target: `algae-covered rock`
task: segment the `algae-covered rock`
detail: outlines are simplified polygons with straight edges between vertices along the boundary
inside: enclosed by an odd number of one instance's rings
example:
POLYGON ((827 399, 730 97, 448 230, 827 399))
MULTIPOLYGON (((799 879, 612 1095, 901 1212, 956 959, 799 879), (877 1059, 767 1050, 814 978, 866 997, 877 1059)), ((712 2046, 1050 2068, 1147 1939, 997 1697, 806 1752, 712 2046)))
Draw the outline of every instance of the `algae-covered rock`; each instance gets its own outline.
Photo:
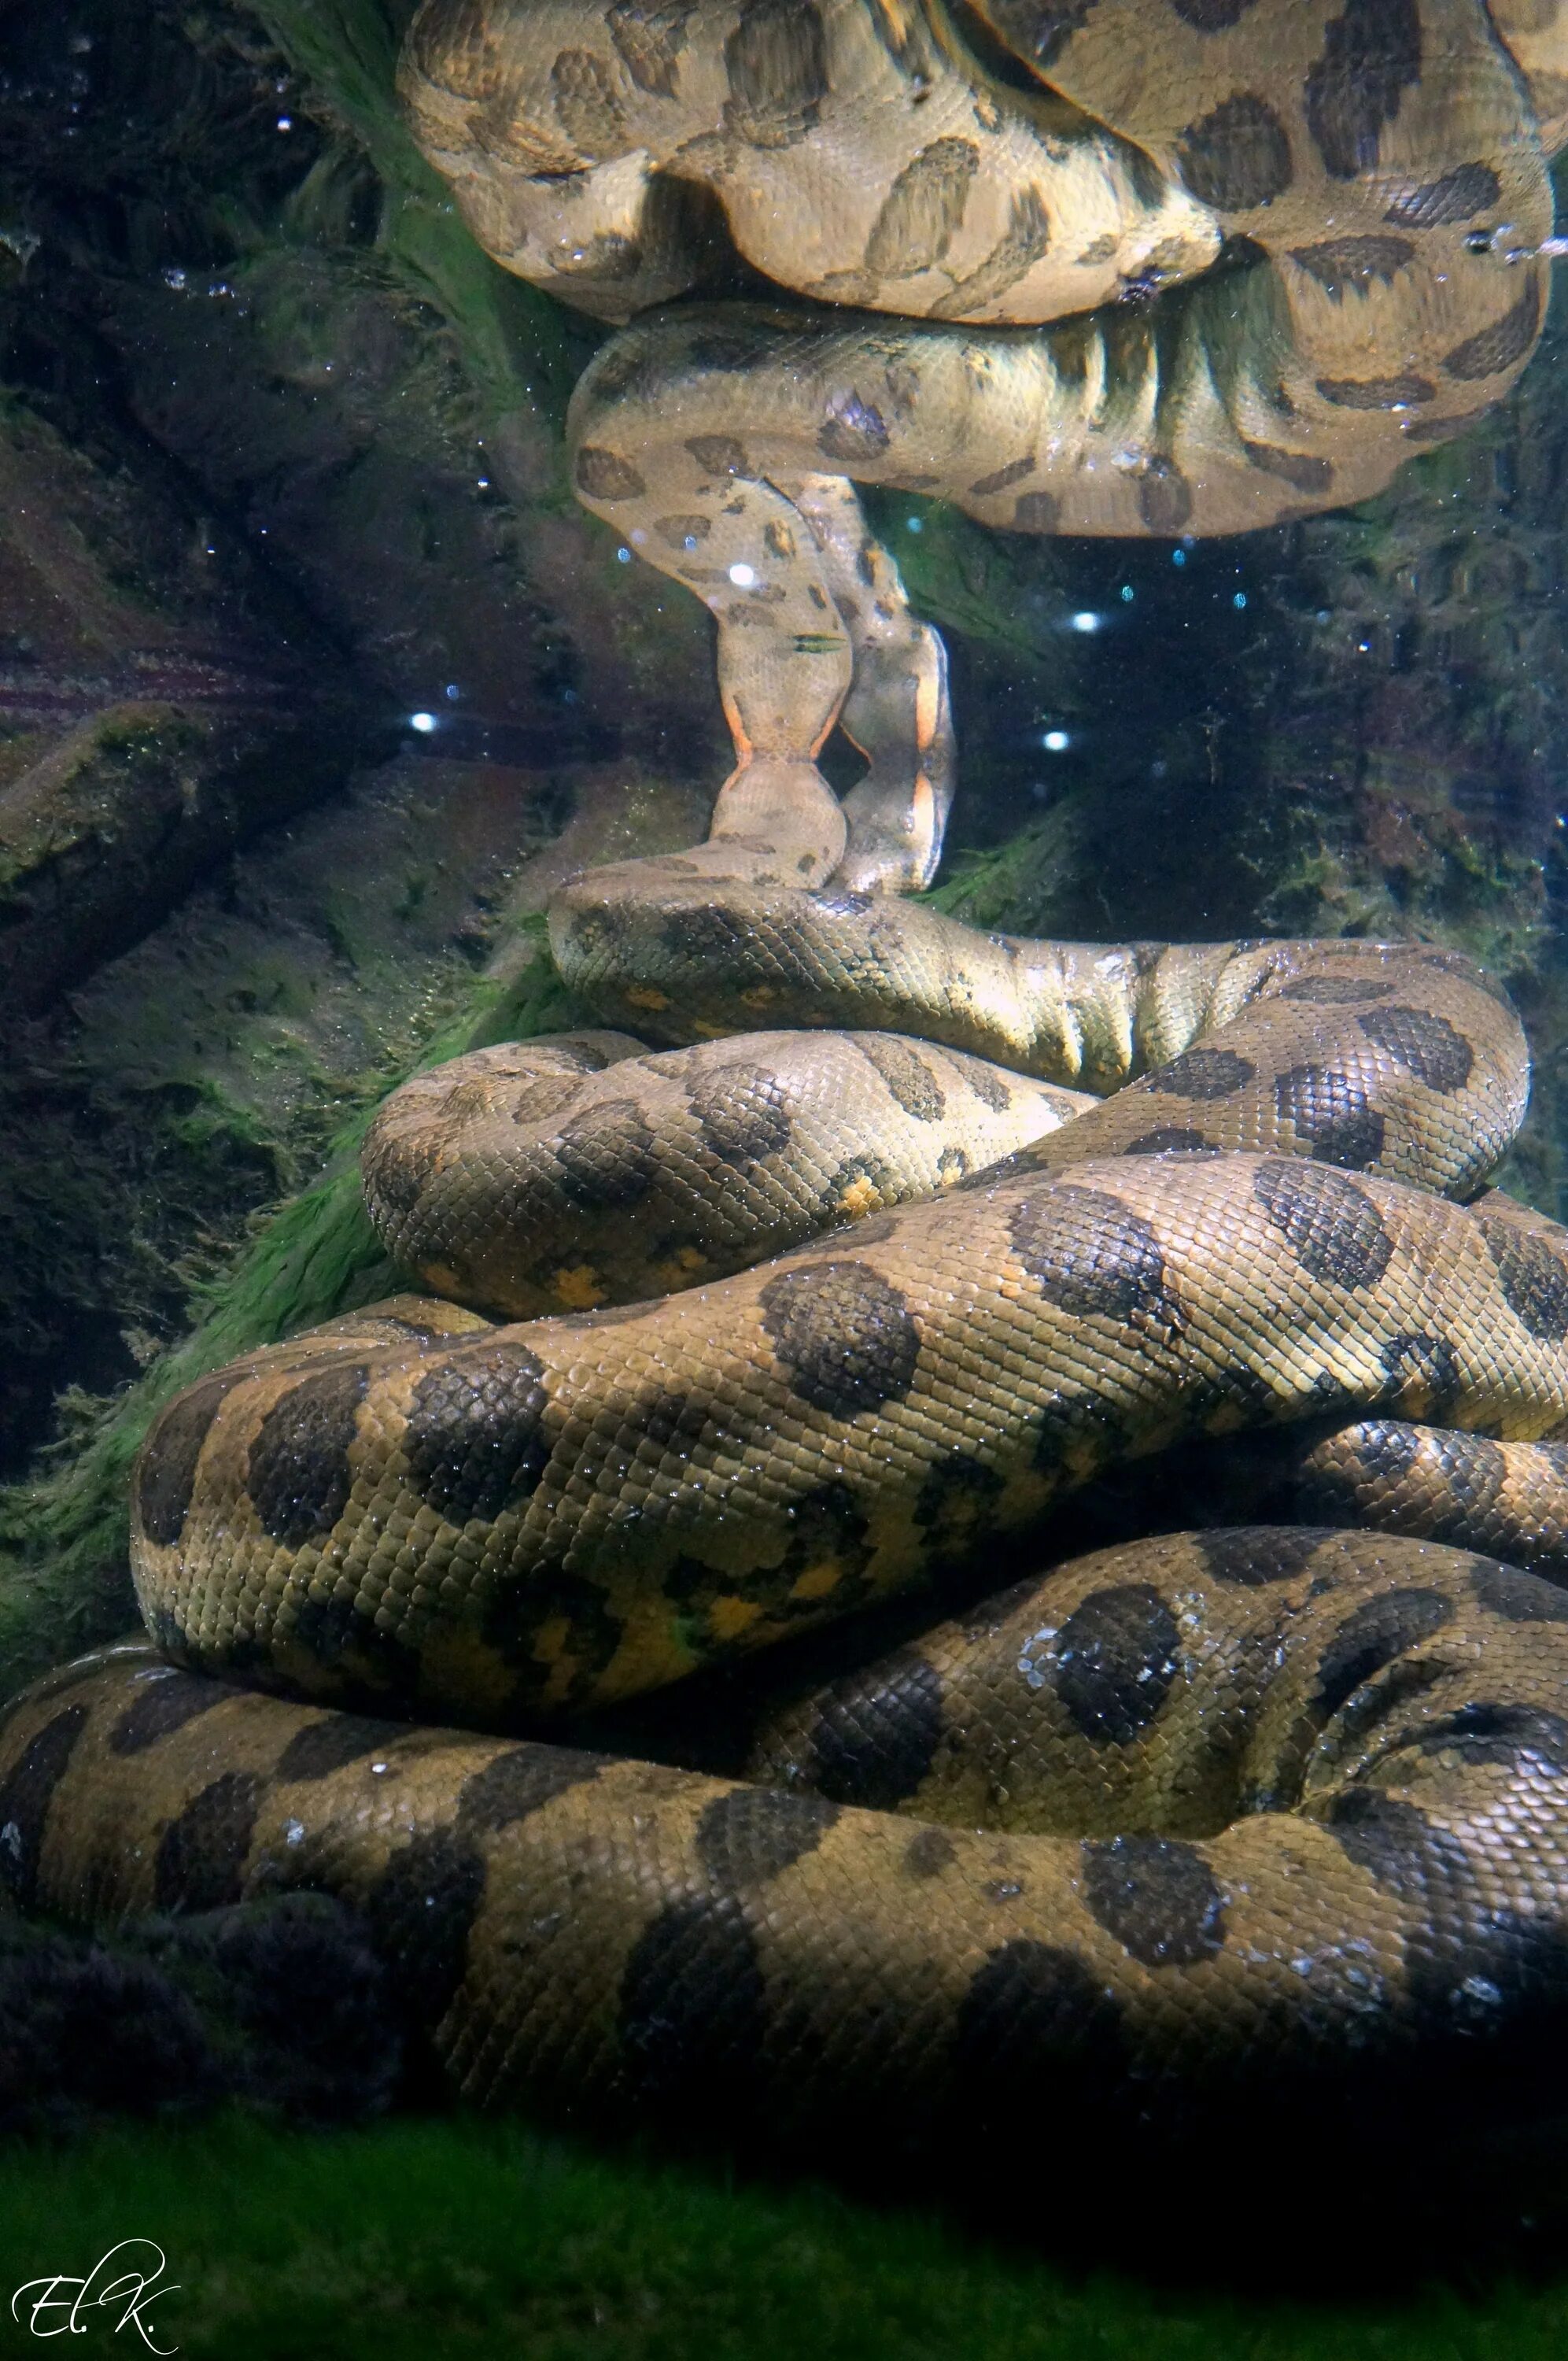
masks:
POLYGON ((23 401, 0 401, 0 987, 7 1009, 32 1011, 154 923, 200 874, 247 836, 308 803, 345 775, 361 731, 347 683, 322 663, 306 614, 258 571, 239 537, 214 518, 161 457, 128 434, 98 431, 73 443, 23 401))

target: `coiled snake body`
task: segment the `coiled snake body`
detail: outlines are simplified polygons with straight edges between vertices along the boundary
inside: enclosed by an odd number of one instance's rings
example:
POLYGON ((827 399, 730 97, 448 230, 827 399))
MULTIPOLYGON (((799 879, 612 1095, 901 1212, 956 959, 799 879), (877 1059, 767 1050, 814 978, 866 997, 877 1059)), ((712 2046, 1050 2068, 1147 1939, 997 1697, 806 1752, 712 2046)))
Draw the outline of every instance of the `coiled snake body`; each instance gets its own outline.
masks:
MULTIPOLYGON (((368 1202, 394 1253, 429 1286, 217 1371, 162 1411, 137 1469, 134 1568, 152 1638, 56 1673, 15 1705, 0 1736, 0 1875, 22 1902, 84 1921, 323 1885, 357 1906, 456 2080, 471 2093, 718 2108, 802 2134, 872 2111, 884 2138, 1118 2114, 1155 2122, 1261 2092, 1446 2091, 1468 2064, 1492 2113, 1561 2097, 1531 2049, 1568 2005, 1568 1243, 1556 1226, 1484 1187, 1523 1115, 1528 1061, 1512 1008, 1471 962, 1443 950, 1354 942, 1098 947, 979 938, 889 891, 927 872, 941 831, 939 649, 903 611, 882 554, 845 541, 848 485, 718 465, 684 438, 699 477, 652 494, 671 556, 782 569, 754 626, 719 600, 721 642, 768 642, 724 675, 740 758, 705 847, 577 878, 552 908, 554 955, 586 1002, 676 1049, 598 1033, 484 1052, 411 1083, 377 1118, 364 1157, 368 1202), (1258 1430, 1285 1439, 1292 1499, 1315 1521, 1165 1535, 1037 1573, 866 1666, 761 1709, 742 1780, 584 1748, 575 1721, 886 1598, 1030 1565, 1055 1504, 1105 1469, 1258 1430), (848 822, 811 764, 849 684, 885 763, 848 822), (793 654, 768 619, 817 589, 827 621, 793 654), (855 568, 886 611, 863 632, 845 582, 855 568)), ((863 40, 892 73, 947 19, 894 7, 535 7, 526 21, 574 33, 512 56, 507 10, 435 0, 410 51, 425 137, 437 112, 529 252, 532 205, 582 206, 590 277, 623 287, 681 246, 639 108, 681 98, 719 116, 685 178, 719 192, 743 249, 757 227, 723 139, 843 181, 840 63, 863 40), (649 245, 629 260, 610 203, 632 190, 649 245), (819 29, 811 95, 789 25, 819 29)), ((1267 108, 1290 157, 1305 123, 1352 218, 1404 188, 1402 225, 1291 263, 1344 323, 1368 321, 1484 171, 1532 187, 1533 134, 1464 147, 1523 102, 1476 10, 1293 8, 1292 94, 1267 108), (1373 23, 1415 29, 1373 84, 1371 145, 1336 149, 1373 23), (1420 181, 1414 145, 1438 126, 1452 160, 1420 181)), ((1002 34, 1029 23, 1058 98, 992 97, 1009 173, 1026 145, 1116 198, 1105 258, 1204 236, 1193 190, 1281 147, 1218 82, 1169 149, 1076 79, 1129 60, 1122 7, 992 5, 1002 34)), ((807 204, 808 283, 871 303, 909 280, 928 315, 998 317, 1003 272, 959 248, 967 213, 927 144, 899 166, 848 262, 807 204)), ((1073 522, 1159 530, 1205 483, 1146 445, 1089 519, 1088 397, 1028 466, 1073 522)), ((1281 452, 1374 417, 1377 472, 1427 392, 1277 402, 1281 452)), ((1277 9, 1189 0, 1155 13, 1174 46, 1234 64, 1277 9)), ((656 397, 648 355, 700 333, 690 314, 609 352, 578 416, 656 397)), ((1445 418, 1465 281, 1417 305, 1450 356, 1429 397, 1445 418)), ((596 503, 645 497, 606 462, 578 431, 578 477, 596 503)), ((1205 414, 1190 374, 1146 411, 1153 442, 1205 414)), ((1062 310, 1055 232, 1007 283, 1062 310)), ((941 46, 931 104, 991 83, 941 46)), ((756 394, 769 436, 810 372, 756 394)), ((1207 441, 1220 522, 1235 453, 1207 441)), ((1175 71, 1145 77, 1163 106, 1193 101, 1175 71)), ((1277 494, 1289 469, 1241 457, 1277 494)), ((911 330, 873 348, 904 368, 911 330)))

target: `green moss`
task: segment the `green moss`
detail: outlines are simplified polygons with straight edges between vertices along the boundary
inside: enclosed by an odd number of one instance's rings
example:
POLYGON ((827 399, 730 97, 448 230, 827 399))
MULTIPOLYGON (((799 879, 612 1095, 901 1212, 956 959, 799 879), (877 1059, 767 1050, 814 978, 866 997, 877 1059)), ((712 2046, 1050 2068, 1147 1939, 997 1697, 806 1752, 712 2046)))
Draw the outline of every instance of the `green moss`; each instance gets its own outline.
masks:
MULTIPOLYGON (((292 64, 361 143, 385 192, 378 246, 438 308, 457 339, 477 399, 493 420, 527 405, 558 429, 583 354, 567 348, 567 328, 560 308, 533 288, 504 272, 481 250, 460 220, 449 189, 415 148, 395 99, 395 71, 401 29, 412 9, 376 0, 256 0, 255 12, 292 64)), ((313 191, 296 199, 295 219, 308 221, 313 191)), ((565 498, 564 470, 558 468, 560 495, 565 498)))
MULTIPOLYGON (((1031 2246, 1001 2246, 911 2205, 863 2206, 811 2183, 783 2188, 624 2149, 598 2152, 522 2127, 456 2117, 327 2136, 290 2136, 239 2118, 178 2132, 105 2134, 68 2150, 0 2149, 0 2205, 8 2288, 44 2271, 85 2271, 120 2238, 148 2237, 164 2251, 169 2292, 147 2312, 160 2347, 229 2361, 1556 2361, 1568 2330, 1568 2287, 1506 2279, 1477 2293, 1408 2285, 1409 2255, 1388 2250, 1375 2294, 1344 2291, 1349 2202, 1338 2191, 1250 2257, 1237 2256, 1224 2201, 1215 2203, 1212 2236, 1187 2258, 1198 2285, 1159 2284, 1129 2272, 1050 2258, 1058 2167, 1044 2126, 1031 2246), (1288 2284, 1311 2266, 1314 2291, 1258 2300, 1223 2291, 1223 2275, 1250 2261, 1252 2274, 1288 2284)), ((1113 2251, 1127 2193, 1106 2186, 1104 2246, 1113 2251)))
POLYGON ((143 802, 164 803, 191 777, 192 766, 218 733, 179 710, 150 703, 114 706, 74 730, 43 757, 26 790, 6 799, 0 820, 0 895, 32 889, 37 881, 86 843, 104 845, 135 826, 143 802))
MULTIPOLYGON (((136 1620, 127 1565, 127 1494, 131 1464, 154 1414, 174 1393, 233 1357, 390 1291, 401 1282, 381 1252, 364 1212, 357 1178, 356 1153, 378 1087, 336 1135, 323 1178, 277 1211, 247 1250, 199 1293, 197 1324, 184 1344, 158 1358, 143 1378, 106 1405, 78 1401, 60 1441, 33 1480, 0 1490, 0 1699, 64 1655, 126 1629, 136 1620)), ((568 1026, 576 1014, 548 959, 542 917, 521 920, 510 944, 503 972, 476 979, 458 1011, 431 1037, 417 1064, 434 1064, 469 1049, 568 1026)), ((197 1148, 255 1119, 215 1100, 186 1115, 197 1148)))
POLYGON ((1076 884, 1081 855, 1081 839, 1088 789, 1062 798, 1048 813, 995 847, 963 854, 951 867, 951 873, 922 898, 945 914, 979 928, 1003 928, 1012 933, 1046 934, 1057 926, 1064 887, 1076 884))

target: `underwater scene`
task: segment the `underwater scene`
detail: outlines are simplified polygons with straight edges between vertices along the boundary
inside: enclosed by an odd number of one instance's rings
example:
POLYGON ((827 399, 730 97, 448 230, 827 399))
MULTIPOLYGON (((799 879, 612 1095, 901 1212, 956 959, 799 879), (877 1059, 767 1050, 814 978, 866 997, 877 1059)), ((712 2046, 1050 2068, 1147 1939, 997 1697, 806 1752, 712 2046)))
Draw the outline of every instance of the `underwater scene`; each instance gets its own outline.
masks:
POLYGON ((1568 384, 1554 176, 1568 148, 1568 5, 1538 0, 11 0, 0 35, 0 2342, 246 2356, 522 2354, 553 2361, 1244 2354, 1275 2361, 1560 2354, 1568 2330, 1568 384))

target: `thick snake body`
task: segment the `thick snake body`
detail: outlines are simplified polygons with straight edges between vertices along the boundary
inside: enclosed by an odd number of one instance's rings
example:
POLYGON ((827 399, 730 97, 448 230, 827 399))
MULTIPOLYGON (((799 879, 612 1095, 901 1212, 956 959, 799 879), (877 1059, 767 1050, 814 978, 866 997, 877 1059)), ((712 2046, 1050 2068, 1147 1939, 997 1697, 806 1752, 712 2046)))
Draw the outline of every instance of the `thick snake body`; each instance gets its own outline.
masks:
POLYGON ((976 24, 886 0, 618 0, 606 9, 429 0, 409 54, 415 117, 487 237, 523 268, 631 294, 686 285, 694 223, 716 201, 743 251, 795 225, 799 282, 878 305, 904 288, 925 322, 656 321, 609 348, 578 400, 576 467, 584 495, 711 598, 738 759, 704 846, 572 880, 550 912, 559 967, 595 1016, 673 1047, 593 1033, 484 1052, 407 1085, 371 1127, 364 1178, 383 1237, 428 1286, 216 1370, 163 1409, 135 1472, 132 1565, 151 1638, 49 1675, 0 1728, 0 1879, 21 1903, 83 1924, 323 1886, 353 1905, 457 2082, 473 2096, 698 2111, 816 2139, 872 2121, 883 2141, 1178 2125, 1243 2105, 1516 2114, 1556 2104, 1568 1996, 1568 1238, 1486 1185, 1525 1111, 1527 1050, 1507 995, 1462 956, 1366 942, 1093 946, 975 936, 889 891, 929 873, 951 777, 941 653, 859 522, 848 474, 908 481, 918 447, 998 521, 1166 532, 1343 496, 1508 383, 1540 324, 1536 266, 1470 234, 1497 207, 1544 236, 1530 104, 1481 10, 1455 0, 1177 0, 1153 7, 996 0, 979 12, 1052 86, 1031 96, 984 63, 976 24), (747 1777, 631 1757, 626 1703, 833 1625, 886 1600, 912 1618, 957 1594, 968 1606, 876 1660, 755 1705, 747 1777), (1162 1534, 1039 1573, 1058 1505, 1108 1474, 1245 1447, 1298 1521, 1162 1534), (1265 263, 1088 324, 981 331, 1007 296, 1055 307, 1091 185, 1111 208, 1096 270, 1196 269, 1203 214, 1261 242, 1265 263), (871 752, 872 774, 839 807, 813 765, 836 717, 871 752))
POLYGON ((401 83, 416 132, 486 247, 510 269, 627 326, 578 385, 567 429, 576 491, 622 543, 706 602, 717 623, 719 685, 741 774, 760 758, 806 774, 835 724, 868 756, 869 773, 848 799, 843 884, 929 882, 951 793, 952 751, 941 641, 910 613, 896 565, 866 526, 853 483, 938 494, 988 524, 1020 532, 1159 536, 1243 533, 1370 496, 1409 454, 1455 434, 1506 394, 1541 334, 1552 214, 1547 145, 1563 132, 1568 16, 1550 0, 701 0, 674 9, 634 0, 426 0, 410 36, 401 83), (649 306, 703 287, 718 241, 810 303, 649 306))
POLYGON ((1090 1095, 1039 1084, 974 1058, 882 1033, 759 1033, 648 1057, 632 1038, 607 1033, 486 1049, 414 1079, 384 1104, 361 1159, 368 1208, 392 1257, 435 1292, 514 1318, 623 1301, 726 1275, 839 1224, 949 1188, 1092 1106, 1090 1095))
MULTIPOLYGON (((458 2081, 474 2095, 676 2109, 813 2137, 870 2104, 891 2136, 942 2137, 974 2121, 1021 2133, 1038 2105, 1157 2125, 1294 2092, 1302 2104, 1472 2089, 1484 2117, 1555 2100, 1534 2048, 1568 2006, 1564 1594, 1492 1558, 1416 1539, 1275 1526, 1135 1543, 1036 1578, 764 1719, 746 1780, 403 1720, 530 1725, 607 1702, 998 1554, 1095 1470, 1197 1438, 1301 1422, 1311 1481, 1369 1486, 1400 1459, 1409 1509, 1507 1521, 1507 1480, 1524 1480, 1563 1531, 1559 1434, 1568 1431, 1568 1254, 1555 1226, 1492 1193, 1457 1205, 1420 1180, 1475 1188, 1518 1119, 1525 1067, 1513 1013, 1465 961, 1416 949, 1343 944, 1055 955, 1080 990, 1056 1024, 1082 1070, 1162 1057, 1144 1080, 958 1190, 856 1220, 743 1274, 663 1299, 507 1326, 435 1299, 400 1299, 234 1365, 166 1410, 137 1470, 137 1578, 162 1657, 130 1647, 52 1676, 14 1708, 0 1741, 0 1872, 23 1902, 85 1920, 323 1885, 356 1907, 458 2081), (1089 1159, 1042 1170, 1085 1132, 1089 1159)), ((970 1063, 885 1036, 876 1070, 929 1120, 970 1063)), ((609 1111, 604 1159, 581 1123, 565 1168, 523 1125, 522 1163, 545 1180, 624 1170, 626 1130, 591 1089, 579 1112, 609 1111)), ((554 1082, 614 1083, 604 1037, 536 1056, 554 1082)), ((750 1073, 729 1113, 789 1108, 749 1044, 750 1073)), ((866 1052, 831 1034, 792 1046, 801 1071, 866 1052)), ((444 1084, 504 1097, 520 1084, 506 1059, 444 1084)), ((693 1107, 713 1069, 665 1079, 693 1107)), ((871 914, 842 908, 847 950, 871 914)))
POLYGON ((475 2096, 711 2120, 824 2153, 829 2136, 891 2159, 911 2137, 938 2147, 980 2131, 1046 2188, 1061 2141, 1080 2162, 1097 2136, 1122 2157, 1140 2128, 1216 2119, 1234 2138, 1250 2111, 1300 2144, 1319 2109, 1386 2147, 1403 2117, 1444 2129, 1561 2105, 1568 1613, 1562 1590, 1488 1561, 1415 1543, 1274 1530, 1146 1543, 1132 1563, 1092 1559, 1001 1600, 981 1619, 968 1675, 949 1632, 889 1672, 883 1697, 840 1697, 777 1732, 767 1766, 786 1782, 805 1767, 850 1797, 725 1780, 593 1753, 318 1712, 185 1674, 133 1647, 55 1676, 16 1709, 0 1755, 0 1823, 7 1882, 26 1901, 75 1916, 221 1906, 241 1896, 324 1886, 355 1904, 459 2086, 475 2096))

